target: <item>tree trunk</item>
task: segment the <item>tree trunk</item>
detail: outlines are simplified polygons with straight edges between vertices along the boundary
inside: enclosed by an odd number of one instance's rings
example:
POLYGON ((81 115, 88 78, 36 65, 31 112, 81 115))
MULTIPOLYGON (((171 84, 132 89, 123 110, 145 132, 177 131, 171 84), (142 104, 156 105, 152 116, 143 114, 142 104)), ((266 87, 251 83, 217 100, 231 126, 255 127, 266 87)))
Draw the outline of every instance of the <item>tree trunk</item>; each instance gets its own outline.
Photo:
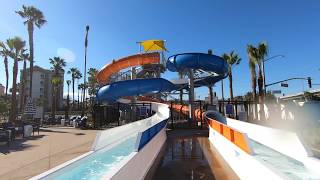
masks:
POLYGON ((183 105, 183 89, 181 89, 180 91, 180 95, 179 93, 180 97, 179 100, 181 105, 182 103, 183 105))
POLYGON ((69 97, 69 85, 68 83, 68 88, 67 101, 67 106, 66 115, 65 119, 69 119, 69 113, 70 105, 69 100, 70 102, 69 97))
POLYGON ((79 102, 80 104, 79 99, 79 87, 78 89, 78 110, 80 109, 80 105, 79 102))
POLYGON ((29 97, 32 98, 32 89, 33 73, 33 69, 34 55, 33 38, 33 29, 34 31, 33 23, 31 22, 28 23, 28 27, 29 43, 30 55, 29 59, 30 63, 30 80, 29 93, 29 97))
POLYGON ((24 107, 25 101, 24 103, 25 91, 26 75, 26 60, 24 60, 23 65, 23 73, 22 78, 23 76, 22 80, 23 79, 21 83, 20 96, 20 112, 22 112, 24 107))
POLYGON ((56 96, 55 98, 56 94, 56 88, 54 84, 53 85, 52 99, 52 103, 51 114, 52 118, 56 119, 55 118, 56 108, 56 96))
POLYGON ((233 95, 233 87, 232 72, 230 67, 229 76, 229 83, 230 95, 230 99, 232 102, 234 98, 233 95))
MULTIPOLYGON (((11 102, 11 106, 9 119, 11 122, 15 120, 17 115, 16 106, 17 108, 16 103, 16 99, 17 85, 17 81, 18 65, 18 59, 14 59, 13 74, 12 91, 11 102)), ((16 53, 17 55, 17 52, 16 53)))
POLYGON ((72 105, 74 110, 75 106, 75 101, 74 96, 75 92, 74 94, 75 90, 74 92, 75 86, 75 80, 72 76, 72 83, 73 97, 73 102, 72 105))
POLYGON ((259 66, 258 78, 258 82, 259 96, 260 112, 260 120, 265 120, 264 102, 264 97, 263 82, 263 78, 261 68, 261 66, 259 66))
POLYGON ((254 107, 255 116, 257 117, 258 113, 257 104, 257 100, 256 85, 257 87, 256 77, 255 64, 251 64, 251 62, 249 62, 250 70, 251 74, 251 78, 252 92, 253 97, 254 107))
POLYGON ((9 82, 9 78, 8 63, 8 59, 6 56, 4 59, 5 68, 6 78, 6 85, 5 94, 7 98, 8 92, 8 88, 9 84, 8 80, 9 82))
POLYGON ((209 95, 209 104, 212 105, 213 105, 213 88, 211 84, 209 87, 208 85, 209 95))

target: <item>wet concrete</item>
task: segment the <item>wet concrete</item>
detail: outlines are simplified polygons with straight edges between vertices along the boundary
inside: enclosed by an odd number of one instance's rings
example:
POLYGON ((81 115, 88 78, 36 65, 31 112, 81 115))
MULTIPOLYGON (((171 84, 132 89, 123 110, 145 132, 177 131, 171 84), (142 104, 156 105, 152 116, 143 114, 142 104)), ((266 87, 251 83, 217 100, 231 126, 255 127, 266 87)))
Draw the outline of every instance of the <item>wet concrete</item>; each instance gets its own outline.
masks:
POLYGON ((200 179, 198 180, 231 179, 239 179, 229 166, 227 165, 219 154, 209 141, 208 138, 208 131, 204 130, 168 130, 167 133, 168 137, 163 155, 160 159, 160 161, 155 170, 151 179, 156 180, 189 180, 187 179, 194 180, 200 179))

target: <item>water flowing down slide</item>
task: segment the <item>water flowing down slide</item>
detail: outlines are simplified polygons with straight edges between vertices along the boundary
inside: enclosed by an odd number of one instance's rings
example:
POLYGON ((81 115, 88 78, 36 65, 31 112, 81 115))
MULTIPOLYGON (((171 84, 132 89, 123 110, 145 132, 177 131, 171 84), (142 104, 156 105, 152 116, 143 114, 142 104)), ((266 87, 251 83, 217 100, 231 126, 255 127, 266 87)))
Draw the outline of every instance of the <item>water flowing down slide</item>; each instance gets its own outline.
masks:
MULTIPOLYGON (((116 82, 108 84, 109 80, 110 76, 114 73, 126 68, 136 66, 147 64, 153 64, 161 62, 159 53, 147 53, 145 54, 140 54, 126 57, 107 65, 100 70, 97 76, 98 82, 101 84, 107 84, 101 88, 99 90, 97 94, 97 100, 102 103, 109 102, 113 102, 122 97, 127 96, 133 96, 161 92, 168 92, 179 89, 183 86, 182 85, 175 84, 165 79, 161 78, 139 79, 129 80, 116 82)), ((200 78, 195 80, 195 86, 198 87, 213 84, 225 78, 228 73, 228 63, 219 56, 201 53, 185 53, 183 54, 179 54, 169 57, 166 63, 167 69, 173 72, 177 72, 183 70, 193 69, 205 71, 210 73, 210 75, 200 78)))

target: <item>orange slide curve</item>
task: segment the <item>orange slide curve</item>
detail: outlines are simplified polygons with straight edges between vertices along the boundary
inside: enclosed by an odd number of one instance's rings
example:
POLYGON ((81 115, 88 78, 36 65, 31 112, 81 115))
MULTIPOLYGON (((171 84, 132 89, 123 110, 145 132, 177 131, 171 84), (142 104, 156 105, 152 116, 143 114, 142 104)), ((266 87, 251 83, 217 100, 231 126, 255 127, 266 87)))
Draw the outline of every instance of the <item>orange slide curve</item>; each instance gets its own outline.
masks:
POLYGON ((111 75, 123 69, 130 67, 139 66, 147 64, 155 64, 160 62, 160 54, 157 52, 152 52, 154 53, 150 53, 140 54, 134 55, 119 59, 119 60, 111 62, 111 63, 104 66, 98 73, 96 78, 100 85, 101 84, 108 84, 109 79, 111 75))

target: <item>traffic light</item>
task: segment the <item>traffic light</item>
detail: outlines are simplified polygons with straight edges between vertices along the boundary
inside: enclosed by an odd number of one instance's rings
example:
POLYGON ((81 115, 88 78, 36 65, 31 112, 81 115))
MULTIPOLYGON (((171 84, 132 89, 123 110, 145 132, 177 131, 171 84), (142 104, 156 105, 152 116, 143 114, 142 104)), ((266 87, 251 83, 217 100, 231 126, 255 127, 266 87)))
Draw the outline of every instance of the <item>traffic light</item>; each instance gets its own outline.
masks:
POLYGON ((312 88, 312 84, 311 77, 308 77, 307 79, 309 87, 310 88, 312 88))

